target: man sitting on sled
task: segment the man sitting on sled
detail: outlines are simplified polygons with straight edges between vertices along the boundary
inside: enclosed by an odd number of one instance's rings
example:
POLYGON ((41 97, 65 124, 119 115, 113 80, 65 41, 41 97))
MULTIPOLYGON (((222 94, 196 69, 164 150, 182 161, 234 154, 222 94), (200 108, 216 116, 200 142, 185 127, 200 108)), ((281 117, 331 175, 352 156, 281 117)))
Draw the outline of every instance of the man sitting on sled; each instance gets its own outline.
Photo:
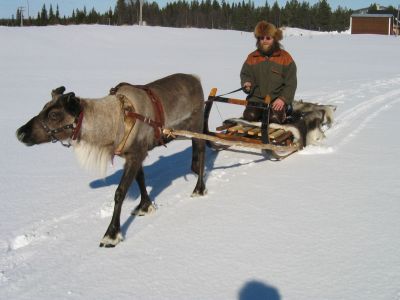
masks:
POLYGON ((263 110, 257 107, 262 105, 261 103, 265 97, 270 97, 272 101, 270 118, 270 122, 283 124, 285 122, 287 114, 293 101, 297 85, 296 66, 295 62, 288 52, 282 49, 280 42, 283 37, 282 31, 272 24, 265 21, 261 21, 255 27, 254 34, 257 40, 257 50, 249 54, 240 72, 241 84, 245 92, 249 94, 248 100, 252 101, 246 108, 243 114, 243 118, 248 121, 260 121, 263 110))

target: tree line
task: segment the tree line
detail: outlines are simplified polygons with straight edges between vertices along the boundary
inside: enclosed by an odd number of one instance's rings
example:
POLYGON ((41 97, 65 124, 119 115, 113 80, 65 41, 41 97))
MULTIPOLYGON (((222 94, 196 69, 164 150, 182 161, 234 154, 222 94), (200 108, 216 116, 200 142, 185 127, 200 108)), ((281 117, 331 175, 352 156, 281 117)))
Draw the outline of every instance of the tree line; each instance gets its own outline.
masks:
MULTIPOLYGON (((349 29, 350 16, 354 11, 340 6, 333 10, 326 0, 322 0, 312 6, 307 1, 289 0, 281 8, 276 0, 271 6, 267 0, 263 6, 255 6, 253 1, 229 3, 224 0, 195 0, 191 1, 181 0, 176 0, 160 8, 156 2, 145 1, 143 5, 143 19, 147 25, 173 27, 191 27, 204 28, 227 29, 246 31, 252 31, 256 23, 260 20, 267 20, 279 27, 284 26, 294 27, 312 30, 331 31, 343 31, 349 29)), ((85 7, 81 9, 74 9, 71 16, 60 16, 58 4, 55 9, 51 4, 48 9, 45 4, 35 18, 34 16, 24 20, 24 26, 34 26, 84 24, 128 25, 139 24, 139 16, 140 4, 139 0, 117 0, 114 8, 100 14, 93 7, 89 12, 85 7)), ((0 19, 0 25, 13 26, 20 26, 20 22, 22 11, 17 10, 16 15, 9 19, 0 19)), ((371 11, 375 9, 377 4, 370 4, 371 11)), ((394 13, 395 8, 391 7, 394 13)))

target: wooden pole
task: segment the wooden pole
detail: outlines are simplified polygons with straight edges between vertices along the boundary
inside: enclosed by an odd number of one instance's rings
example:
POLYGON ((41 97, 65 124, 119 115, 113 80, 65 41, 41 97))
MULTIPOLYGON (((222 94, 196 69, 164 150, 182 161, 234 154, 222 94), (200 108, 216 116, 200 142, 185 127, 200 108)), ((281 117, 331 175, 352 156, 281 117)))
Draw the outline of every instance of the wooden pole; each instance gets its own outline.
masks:
POLYGON ((139 2, 140 6, 139 21, 139 25, 142 26, 143 24, 142 9, 143 11, 143 1, 145 0, 140 0, 139 2))
POLYGON ((182 136, 190 138, 195 138, 202 139, 214 142, 220 144, 230 146, 249 148, 257 149, 261 149, 277 151, 295 151, 300 149, 300 145, 296 144, 292 146, 279 146, 271 144, 258 144, 246 142, 238 141, 232 141, 205 134, 198 133, 184 130, 163 129, 163 134, 174 137, 178 136, 182 136))

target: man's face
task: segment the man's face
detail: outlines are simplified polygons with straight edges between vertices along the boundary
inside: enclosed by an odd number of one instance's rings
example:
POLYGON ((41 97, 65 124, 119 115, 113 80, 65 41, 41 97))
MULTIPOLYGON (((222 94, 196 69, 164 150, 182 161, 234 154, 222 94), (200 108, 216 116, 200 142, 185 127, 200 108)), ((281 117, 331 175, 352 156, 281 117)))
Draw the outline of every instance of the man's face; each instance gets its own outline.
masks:
POLYGON ((268 36, 258 37, 259 44, 263 51, 266 52, 271 48, 274 42, 274 39, 272 37, 268 36))

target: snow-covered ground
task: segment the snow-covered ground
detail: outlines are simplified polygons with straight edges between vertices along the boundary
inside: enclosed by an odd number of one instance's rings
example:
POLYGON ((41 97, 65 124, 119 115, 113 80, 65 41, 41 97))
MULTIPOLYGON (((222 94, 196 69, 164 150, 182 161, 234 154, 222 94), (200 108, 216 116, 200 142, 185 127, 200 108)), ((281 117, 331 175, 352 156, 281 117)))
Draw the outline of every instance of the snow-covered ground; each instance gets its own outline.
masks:
MULTIPOLYGON (((71 151, 56 144, 28 147, 16 141, 15 130, 38 112, 49 99, 51 89, 61 85, 83 97, 101 97, 119 82, 145 83, 175 72, 195 73, 201 77, 205 94, 214 86, 224 93, 239 87, 238 73, 245 58, 255 45, 253 34, 233 31, 141 27, 65 26, 41 28, 0 28, 0 123, 1 127, 0 186, 0 299, 281 299, 303 300, 336 299, 400 299, 400 141, 398 137, 400 102, 399 38, 373 35, 319 34, 291 29, 286 30, 283 44, 297 62, 299 83, 297 98, 338 106, 335 123, 320 146, 307 148, 281 162, 266 161, 260 154, 243 151, 207 152, 207 197, 189 198, 197 179, 190 171, 190 141, 177 141, 152 151, 145 162, 148 190, 158 206, 156 213, 150 216, 134 218, 129 213, 138 203, 138 187, 133 185, 124 204, 121 220, 125 241, 112 249, 99 248, 98 244, 109 223, 113 205, 113 195, 121 175, 123 160, 117 160, 104 179, 80 170, 71 151)), ((222 118, 240 115, 240 108, 219 104, 222 118)), ((215 126, 222 120, 215 109, 211 117, 215 126)))

